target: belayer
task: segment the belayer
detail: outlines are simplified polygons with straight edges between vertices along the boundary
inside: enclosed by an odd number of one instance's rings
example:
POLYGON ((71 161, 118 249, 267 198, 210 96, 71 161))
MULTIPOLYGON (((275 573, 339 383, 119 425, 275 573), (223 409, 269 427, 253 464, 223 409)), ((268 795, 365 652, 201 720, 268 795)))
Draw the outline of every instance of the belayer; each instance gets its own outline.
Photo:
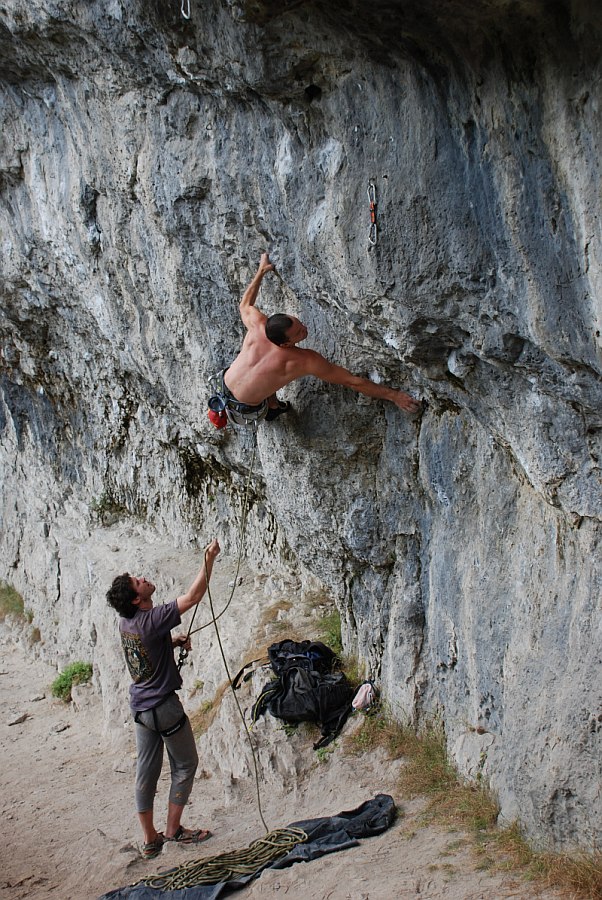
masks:
POLYGON ((414 399, 407 393, 377 384, 366 378, 354 375, 345 368, 331 363, 316 351, 297 346, 309 335, 306 326, 294 316, 278 313, 268 317, 257 308, 256 302, 261 284, 265 274, 275 269, 266 252, 261 257, 258 269, 243 295, 240 305, 240 314, 247 331, 240 353, 228 368, 221 373, 218 391, 229 407, 238 409, 244 417, 245 412, 270 421, 288 410, 289 404, 277 400, 276 391, 302 376, 312 375, 326 382, 343 385, 367 396, 390 401, 406 413, 416 413, 422 406, 422 402, 414 399))
POLYGON ((182 685, 182 679, 174 659, 174 648, 179 647, 190 650, 189 638, 184 635, 172 637, 171 630, 180 624, 182 615, 200 602, 206 592, 214 561, 221 550, 215 538, 205 550, 203 565, 186 593, 174 600, 158 606, 153 605, 154 585, 145 578, 132 576, 127 572, 115 578, 107 594, 107 601, 120 615, 120 637, 132 683, 130 687, 130 704, 136 726, 137 764, 135 790, 136 807, 144 836, 143 857, 150 860, 160 854, 164 841, 173 841, 184 844, 198 844, 212 835, 209 831, 188 829, 181 825, 182 813, 191 792, 198 763, 196 744, 190 723, 176 692, 182 685), (158 832, 155 827, 153 811, 156 789, 162 766, 164 747, 169 755, 171 783, 165 832, 158 832))

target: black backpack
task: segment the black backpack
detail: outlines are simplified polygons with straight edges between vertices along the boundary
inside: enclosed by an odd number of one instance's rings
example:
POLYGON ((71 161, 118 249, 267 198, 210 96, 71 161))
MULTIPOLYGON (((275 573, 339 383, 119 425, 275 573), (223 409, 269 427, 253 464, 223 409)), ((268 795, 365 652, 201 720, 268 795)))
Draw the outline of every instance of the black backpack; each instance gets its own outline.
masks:
POLYGON ((266 712, 290 724, 310 722, 320 725, 322 738, 314 745, 314 750, 326 746, 337 737, 352 710, 351 701, 355 692, 343 672, 332 673, 332 668, 337 658, 335 653, 323 643, 309 641, 297 642, 286 640, 268 647, 268 656, 277 677, 265 685, 252 709, 251 715, 254 722, 266 712))

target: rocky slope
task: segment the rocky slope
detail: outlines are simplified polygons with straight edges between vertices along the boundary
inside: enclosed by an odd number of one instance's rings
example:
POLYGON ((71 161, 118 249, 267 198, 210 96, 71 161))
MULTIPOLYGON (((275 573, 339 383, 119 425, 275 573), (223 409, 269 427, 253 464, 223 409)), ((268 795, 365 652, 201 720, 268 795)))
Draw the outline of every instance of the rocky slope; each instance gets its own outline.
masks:
POLYGON ((0 6, 0 116, 1 362, 0 369, 1 577, 20 589, 42 635, 46 655, 58 663, 83 655, 95 659, 101 680, 121 662, 98 639, 110 626, 101 593, 113 572, 94 547, 105 525, 128 522, 150 549, 158 539, 182 548, 201 547, 213 532, 234 552, 251 454, 249 437, 214 431, 206 418, 207 377, 230 360, 242 341, 237 302, 263 250, 270 249, 280 275, 265 279, 260 302, 267 313, 288 309, 309 325, 309 345, 354 371, 408 390, 426 400, 423 415, 411 420, 395 408, 307 378, 285 390, 295 413, 259 430, 245 549, 254 570, 292 576, 333 598, 342 612, 346 643, 379 681, 394 713, 418 723, 437 716, 445 726, 451 754, 466 774, 484 774, 499 793, 505 818, 519 817, 532 837, 555 846, 599 843, 601 835, 602 651, 600 530, 602 491, 600 140, 601 18, 596 2, 380 0, 371 3, 191 1, 188 20, 177 2, 13 0, 0 6), (369 243, 368 183, 377 190, 377 243, 369 243))

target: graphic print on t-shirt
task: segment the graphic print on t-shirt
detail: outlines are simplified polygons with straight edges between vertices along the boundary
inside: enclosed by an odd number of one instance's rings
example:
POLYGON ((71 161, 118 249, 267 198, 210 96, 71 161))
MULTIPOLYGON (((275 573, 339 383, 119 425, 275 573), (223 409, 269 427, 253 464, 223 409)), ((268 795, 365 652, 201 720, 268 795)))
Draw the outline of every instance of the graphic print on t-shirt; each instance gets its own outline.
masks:
POLYGON ((121 639, 128 669, 135 684, 149 679, 153 673, 152 663, 139 635, 135 633, 121 632, 121 639))

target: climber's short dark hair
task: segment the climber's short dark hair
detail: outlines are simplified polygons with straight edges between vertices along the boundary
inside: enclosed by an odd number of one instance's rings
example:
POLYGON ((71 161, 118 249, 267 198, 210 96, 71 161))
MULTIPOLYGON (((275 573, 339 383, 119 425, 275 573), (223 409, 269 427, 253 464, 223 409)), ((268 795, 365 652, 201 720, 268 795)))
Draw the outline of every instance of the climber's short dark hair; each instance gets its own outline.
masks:
POLYGON ((266 321, 265 332, 267 338, 276 345, 280 346, 288 340, 286 333, 293 324, 293 320, 288 315, 279 313, 270 316, 266 321))

